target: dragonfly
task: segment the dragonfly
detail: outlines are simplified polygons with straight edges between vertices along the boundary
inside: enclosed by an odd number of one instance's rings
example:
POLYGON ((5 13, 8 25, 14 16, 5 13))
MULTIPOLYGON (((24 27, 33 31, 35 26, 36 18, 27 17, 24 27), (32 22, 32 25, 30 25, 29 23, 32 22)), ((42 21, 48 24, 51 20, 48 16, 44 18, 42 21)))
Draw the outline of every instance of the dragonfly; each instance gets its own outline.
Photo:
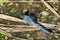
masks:
POLYGON ((27 24, 32 25, 41 30, 48 34, 51 34, 51 32, 47 30, 42 26, 41 25, 36 23, 37 22, 32 21, 34 20, 34 15, 33 17, 32 13, 29 13, 28 11, 23 14, 25 14, 23 18, 27 23, 27 24), (30 14, 32 15, 29 15, 30 14))

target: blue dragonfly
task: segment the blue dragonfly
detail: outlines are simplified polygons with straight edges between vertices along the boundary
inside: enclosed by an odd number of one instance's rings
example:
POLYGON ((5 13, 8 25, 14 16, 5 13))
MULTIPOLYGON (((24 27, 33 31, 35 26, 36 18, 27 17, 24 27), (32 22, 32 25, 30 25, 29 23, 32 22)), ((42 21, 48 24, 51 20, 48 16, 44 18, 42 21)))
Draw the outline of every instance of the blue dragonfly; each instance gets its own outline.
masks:
POLYGON ((50 32, 44 28, 44 27, 39 24, 37 24, 37 23, 32 20, 34 20, 34 16, 33 13, 29 13, 28 11, 23 14, 25 14, 23 18, 29 25, 32 25, 41 30, 48 34, 51 34, 51 32, 50 32))

